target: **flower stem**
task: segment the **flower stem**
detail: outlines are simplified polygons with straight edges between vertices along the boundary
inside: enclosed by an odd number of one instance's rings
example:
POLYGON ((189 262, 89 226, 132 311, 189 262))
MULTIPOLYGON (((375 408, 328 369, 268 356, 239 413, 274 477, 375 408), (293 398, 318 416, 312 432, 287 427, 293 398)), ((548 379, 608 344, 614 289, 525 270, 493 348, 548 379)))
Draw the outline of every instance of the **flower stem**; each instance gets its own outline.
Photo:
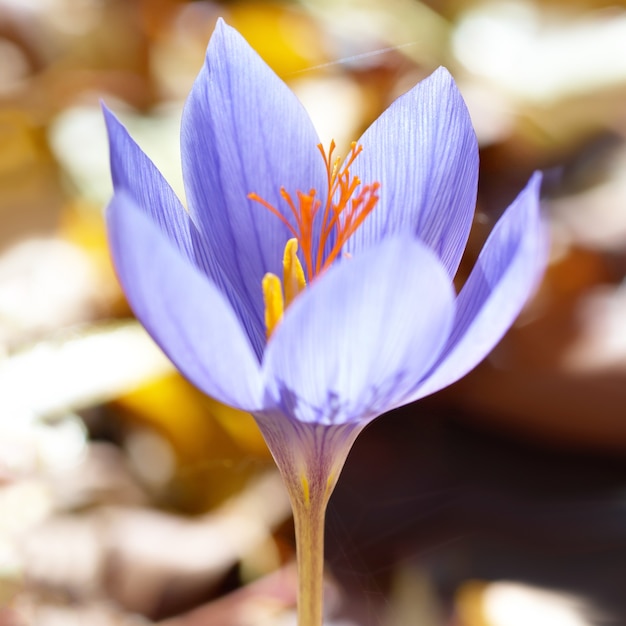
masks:
POLYGON ((353 443, 365 424, 360 422, 335 425, 302 422, 284 418, 281 412, 278 419, 272 414, 257 413, 255 417, 283 478, 292 505, 295 527, 298 579, 298 626, 323 626, 324 523, 327 505, 353 443))
POLYGON ((298 577, 298 626, 322 626, 323 604, 324 533, 324 527, 327 498, 312 498, 308 503, 298 502, 293 505, 296 544, 298 577))

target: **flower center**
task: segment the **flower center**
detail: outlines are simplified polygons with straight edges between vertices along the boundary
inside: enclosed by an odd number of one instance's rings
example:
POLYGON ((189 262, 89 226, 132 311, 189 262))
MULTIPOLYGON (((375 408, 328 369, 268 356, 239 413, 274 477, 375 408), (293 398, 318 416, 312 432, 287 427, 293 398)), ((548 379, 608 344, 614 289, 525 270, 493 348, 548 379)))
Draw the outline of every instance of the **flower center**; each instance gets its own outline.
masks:
POLYGON ((361 180, 350 173, 350 167, 362 150, 362 146, 352 142, 350 155, 341 167, 341 157, 332 158, 336 143, 332 140, 327 154, 321 143, 317 146, 324 161, 328 180, 325 203, 318 198, 316 190, 312 189, 307 193, 297 190, 295 199, 284 187, 280 187, 280 195, 286 203, 295 221, 295 226, 275 207, 255 193, 250 193, 248 197, 262 205, 283 222, 292 236, 286 244, 283 259, 283 285, 278 277, 270 273, 266 274, 262 282, 265 306, 265 320, 268 338, 282 317, 284 310, 306 286, 306 278, 310 281, 330 266, 339 255, 343 246, 370 213, 380 198, 377 194, 380 187, 378 182, 361 186, 361 180), (306 275, 297 255, 299 245, 302 252, 306 275))

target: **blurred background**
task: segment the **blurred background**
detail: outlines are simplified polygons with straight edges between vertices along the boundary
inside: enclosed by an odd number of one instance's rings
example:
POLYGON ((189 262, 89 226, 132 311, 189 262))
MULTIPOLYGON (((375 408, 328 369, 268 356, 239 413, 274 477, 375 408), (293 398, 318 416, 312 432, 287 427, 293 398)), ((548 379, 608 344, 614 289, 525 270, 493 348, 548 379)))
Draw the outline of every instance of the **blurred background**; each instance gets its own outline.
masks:
POLYGON ((178 140, 179 115, 218 15, 237 28, 306 104, 326 146, 332 136, 345 148, 396 97, 440 65, 448 66, 467 101, 481 146, 481 177, 475 225, 459 278, 461 285, 494 222, 536 169, 545 171, 544 201, 552 233, 551 262, 540 290, 503 341, 474 372, 446 391, 375 421, 358 440, 331 502, 327 526, 327 626, 559 626, 626 625, 626 63, 626 2, 596 0, 536 2, 493 0, 302 0, 298 2, 189 2, 181 0, 0 0, 0 626, 144 625, 277 626, 294 624, 294 545, 289 508, 280 480, 252 419, 204 397, 178 376, 131 316, 109 262, 102 213, 111 193, 107 148, 99 101, 108 103, 182 196, 178 140))

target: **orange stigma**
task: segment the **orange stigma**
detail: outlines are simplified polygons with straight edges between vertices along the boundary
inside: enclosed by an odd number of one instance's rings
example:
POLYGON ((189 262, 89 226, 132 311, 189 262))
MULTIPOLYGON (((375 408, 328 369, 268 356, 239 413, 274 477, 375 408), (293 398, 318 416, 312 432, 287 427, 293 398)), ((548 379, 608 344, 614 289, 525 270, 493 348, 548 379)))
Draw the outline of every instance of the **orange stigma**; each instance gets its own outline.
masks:
POLYGON ((308 281, 329 267, 338 256, 343 246, 370 213, 380 198, 377 193, 380 186, 378 182, 361 186, 361 180, 350 173, 350 167, 362 150, 362 146, 352 142, 351 152, 342 168, 340 158, 332 158, 336 146, 334 140, 330 143, 328 155, 321 144, 317 146, 324 160, 327 174, 328 184, 325 203, 320 222, 314 226, 314 222, 322 207, 322 201, 318 198, 316 190, 312 189, 307 193, 296 191, 296 199, 283 187, 279 188, 281 196, 288 206, 295 221, 295 226, 276 208, 255 193, 250 193, 248 197, 262 205, 282 221, 298 244, 302 253, 308 281), (331 250, 324 254, 327 242, 334 232, 335 238, 331 250), (317 246, 314 242, 314 234, 318 235, 317 246))

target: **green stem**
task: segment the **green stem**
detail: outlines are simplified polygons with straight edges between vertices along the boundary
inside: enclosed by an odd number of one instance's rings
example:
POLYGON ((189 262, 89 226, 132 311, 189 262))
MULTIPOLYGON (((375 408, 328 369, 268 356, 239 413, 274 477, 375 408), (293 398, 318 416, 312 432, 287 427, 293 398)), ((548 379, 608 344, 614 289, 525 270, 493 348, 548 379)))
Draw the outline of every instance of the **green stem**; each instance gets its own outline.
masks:
POLYGON ((308 503, 298 502, 293 505, 297 557, 298 583, 298 626, 322 626, 323 606, 324 535, 324 527, 327 498, 321 497, 313 497, 308 503))

